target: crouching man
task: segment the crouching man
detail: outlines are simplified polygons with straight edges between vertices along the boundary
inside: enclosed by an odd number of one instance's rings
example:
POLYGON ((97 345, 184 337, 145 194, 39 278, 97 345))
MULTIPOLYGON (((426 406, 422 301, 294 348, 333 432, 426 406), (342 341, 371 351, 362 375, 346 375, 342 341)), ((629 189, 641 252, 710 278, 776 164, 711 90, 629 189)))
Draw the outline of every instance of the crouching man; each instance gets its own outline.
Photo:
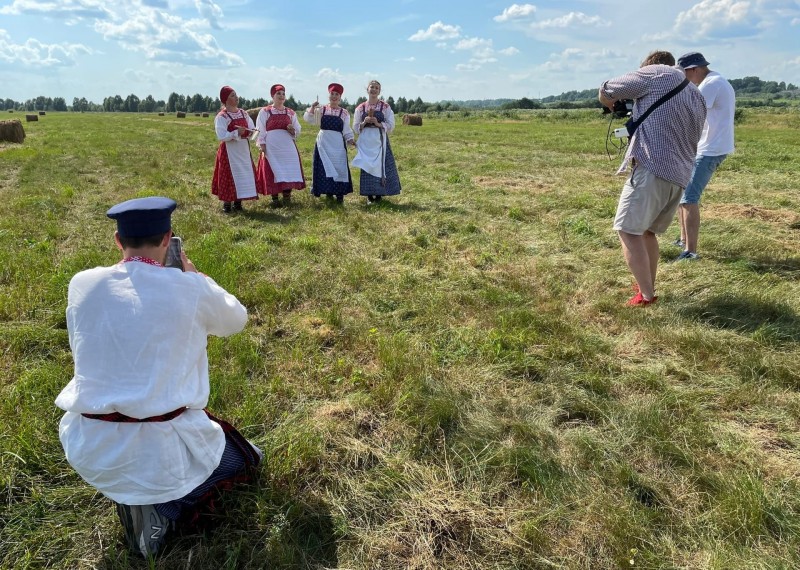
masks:
POLYGON ((179 524, 195 521, 214 494, 235 481, 246 481, 262 454, 231 426, 205 412, 210 390, 206 344, 208 335, 227 336, 243 330, 248 314, 240 302, 209 278, 199 273, 182 251, 183 270, 163 267, 172 232, 171 215, 177 204, 169 198, 152 197, 130 200, 112 207, 106 214, 118 223, 114 238, 123 258, 117 265, 86 270, 75 275, 69 284, 66 314, 69 340, 74 360, 74 377, 57 397, 55 404, 65 411, 58 433, 68 461, 84 480, 116 503, 129 547, 144 556, 155 554, 163 545, 165 536, 179 524))

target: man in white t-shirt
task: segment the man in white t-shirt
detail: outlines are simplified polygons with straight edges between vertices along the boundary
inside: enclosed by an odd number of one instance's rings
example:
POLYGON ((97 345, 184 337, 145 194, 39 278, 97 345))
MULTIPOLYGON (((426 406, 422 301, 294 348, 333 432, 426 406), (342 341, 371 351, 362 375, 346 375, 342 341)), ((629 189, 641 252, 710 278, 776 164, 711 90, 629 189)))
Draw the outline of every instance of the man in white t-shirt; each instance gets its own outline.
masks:
POLYGON ((215 493, 234 482, 248 479, 249 469, 259 463, 261 453, 230 425, 206 412, 210 389, 206 347, 208 335, 227 336, 241 331, 247 322, 246 307, 207 276, 200 274, 181 250, 184 271, 164 266, 172 234, 171 215, 177 204, 169 198, 153 197, 128 200, 109 209, 106 215, 118 222, 114 239, 124 258, 113 266, 88 269, 77 273, 69 283, 66 314, 68 334, 74 361, 74 376, 54 402, 65 411, 58 432, 68 461, 85 481, 115 502, 129 547, 145 557, 158 553, 169 530, 195 522, 215 493))
POLYGON ((678 216, 681 228, 681 237, 673 243, 685 249, 675 260, 698 260, 697 248, 700 220, 699 204, 702 193, 717 168, 727 156, 734 151, 734 130, 735 92, 729 82, 717 72, 710 70, 708 62, 700 52, 690 52, 678 58, 678 66, 683 69, 687 78, 698 87, 705 100, 707 108, 707 116, 702 136, 699 142, 691 181, 685 190, 680 202, 678 216))

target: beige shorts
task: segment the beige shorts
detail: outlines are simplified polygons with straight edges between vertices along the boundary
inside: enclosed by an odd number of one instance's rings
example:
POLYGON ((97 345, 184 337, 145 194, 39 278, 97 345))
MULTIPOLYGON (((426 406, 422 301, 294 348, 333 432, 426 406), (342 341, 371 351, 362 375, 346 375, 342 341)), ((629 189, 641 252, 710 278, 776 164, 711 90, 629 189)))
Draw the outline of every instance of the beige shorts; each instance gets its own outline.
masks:
POLYGON ((657 234, 662 234, 667 230, 675 215, 683 190, 679 185, 658 177, 648 170, 640 166, 635 166, 624 186, 620 197, 613 227, 614 230, 636 235, 641 235, 648 231, 657 234))

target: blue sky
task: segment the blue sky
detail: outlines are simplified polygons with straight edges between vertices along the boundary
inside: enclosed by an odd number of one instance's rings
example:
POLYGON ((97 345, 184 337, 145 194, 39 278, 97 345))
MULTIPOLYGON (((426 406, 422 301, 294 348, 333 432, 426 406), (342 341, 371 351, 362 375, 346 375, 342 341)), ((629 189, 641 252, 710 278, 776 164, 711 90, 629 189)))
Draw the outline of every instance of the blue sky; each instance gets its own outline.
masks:
POLYGON ((424 101, 537 97, 596 87, 603 80, 635 68, 651 49, 667 49, 676 55, 695 50, 702 51, 714 69, 731 79, 752 75, 800 85, 800 0, 678 0, 668 1, 576 0, 515 3, 506 1, 396 0, 389 2, 277 2, 238 0, 0 0, 0 97, 23 100, 37 96, 85 97, 98 103, 110 95, 167 98, 170 93, 215 95, 223 84, 231 84, 244 98, 268 97, 271 83, 285 83, 287 92, 303 102, 326 98, 326 85, 334 80, 345 85, 345 97, 352 101, 364 93, 369 78, 381 80, 384 96, 422 97, 424 101))

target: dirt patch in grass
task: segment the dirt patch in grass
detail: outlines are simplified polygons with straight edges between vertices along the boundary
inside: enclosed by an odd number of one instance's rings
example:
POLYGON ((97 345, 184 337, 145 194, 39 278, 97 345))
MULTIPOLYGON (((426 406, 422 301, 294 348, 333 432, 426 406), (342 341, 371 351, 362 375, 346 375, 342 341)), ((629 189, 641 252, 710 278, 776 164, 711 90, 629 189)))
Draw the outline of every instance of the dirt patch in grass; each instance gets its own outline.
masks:
POLYGON ((702 217, 710 219, 755 219, 768 222, 789 225, 800 222, 800 217, 793 211, 786 209, 770 209, 749 204, 717 204, 703 210, 702 217))
POLYGON ((732 429, 746 439, 752 442, 755 448, 759 449, 760 467, 766 473, 779 478, 796 479, 800 476, 800 452, 791 441, 781 435, 771 426, 766 424, 744 425, 735 422, 732 429))
MULTIPOLYGON (((13 166, 9 165, 4 167, 4 175, 0 179, 0 193, 18 187, 17 181, 20 168, 19 166, 13 166)), ((5 149, 0 146, 0 153, 5 149)))

